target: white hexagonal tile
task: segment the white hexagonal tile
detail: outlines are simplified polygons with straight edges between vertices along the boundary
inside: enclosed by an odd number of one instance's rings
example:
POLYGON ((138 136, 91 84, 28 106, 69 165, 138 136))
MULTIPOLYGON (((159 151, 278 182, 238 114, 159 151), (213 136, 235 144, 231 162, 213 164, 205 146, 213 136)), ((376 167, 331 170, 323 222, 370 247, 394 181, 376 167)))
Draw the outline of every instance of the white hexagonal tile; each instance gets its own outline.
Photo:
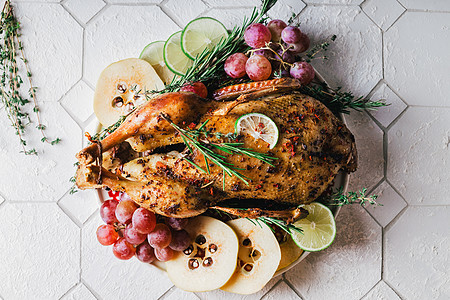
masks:
POLYGON ((365 0, 306 0, 304 1, 308 4, 335 4, 340 5, 338 4, 347 5, 359 5, 365 0))
POLYGON ((200 0, 182 1, 174 0, 170 0, 166 2, 165 1, 164 5, 170 12, 174 19, 178 21, 183 27, 192 20, 196 18, 208 8, 208 6, 204 4, 204 2, 200 0))
POLYGON ((307 6, 300 14, 298 20, 300 23, 300 29, 310 37, 311 41, 311 45, 319 44, 329 39, 331 35, 336 34, 337 38, 330 46, 326 54, 329 59, 324 61, 320 59, 313 60, 312 64, 325 78, 333 88, 340 86, 345 90, 351 90, 355 95, 363 96, 369 93, 382 77, 382 64, 381 45, 382 41, 381 30, 356 6, 307 6))
POLYGON ((205 0, 206 3, 213 7, 234 7, 239 6, 254 7, 258 7, 261 5, 261 1, 257 0, 249 0, 245 1, 237 0, 229 0, 225 1, 221 0, 205 0))
POLYGON ((450 16, 446 13, 406 12, 384 35, 385 78, 392 88, 410 105, 448 106, 448 96, 450 92, 450 85, 446 84, 450 81, 450 61, 448 57, 448 42, 450 38, 450 16))
POLYGON ((81 260, 82 268, 82 279, 99 295, 105 299, 146 299, 149 297, 156 299, 166 292, 172 285, 172 283, 164 272, 151 265, 142 263, 134 257, 127 261, 123 261, 116 258, 112 251, 112 246, 103 246, 97 241, 96 234, 97 227, 103 223, 99 214, 95 214, 85 225, 82 231, 82 251, 83 255, 81 260))
POLYGON ((12 0, 13 4, 15 2, 36 2, 53 3, 58 3, 62 1, 60 0, 12 0))
POLYGON ((212 17, 217 19, 224 24, 227 29, 232 29, 236 26, 242 26, 245 17, 250 16, 252 12, 252 8, 214 8, 202 15, 212 17))
POLYGON ((383 82, 376 90, 370 99, 374 101, 383 100, 390 105, 374 110, 367 111, 378 120, 384 127, 388 127, 390 124, 407 106, 387 85, 383 82))
POLYGON ((72 14, 82 22, 86 23, 106 5, 102 0, 88 0, 90 1, 82 0, 69 0, 63 4, 72 14))
POLYGON ((429 10, 446 11, 450 11, 450 2, 448 1, 443 1, 437 0, 433 1, 413 0, 398 0, 400 3, 408 9, 418 9, 429 10))
POLYGON ((72 114, 82 123, 86 121, 93 113, 93 103, 94 91, 84 82, 81 79, 75 86, 70 89, 66 95, 62 98, 61 102, 62 106, 72 114))
POLYGON ((327 249, 320 252, 311 254, 291 270, 285 273, 285 277, 300 293, 304 297, 309 300, 320 299, 359 299, 369 291, 381 278, 381 229, 365 210, 358 205, 344 206, 336 219, 337 233, 334 243, 327 249))
POLYGON ((61 300, 96 300, 96 297, 88 290, 84 284, 81 283, 78 285, 72 290, 63 297, 62 296, 61 300))
POLYGON ((450 131, 448 119, 450 108, 410 107, 392 127, 388 133, 388 158, 387 177, 390 182, 400 193, 409 204, 420 205, 427 205, 450 204, 450 200, 448 196, 450 192, 450 175, 448 171, 450 163, 450 131))
POLYGON ((5 200, 0 194, 0 206, 5 200))
POLYGON ((124 6, 114 5, 107 8, 98 16, 88 23, 85 34, 85 45, 84 76, 91 84, 95 85, 102 70, 110 64, 119 60, 132 57, 138 57, 143 48, 150 42, 158 40, 166 40, 171 34, 180 29, 158 6, 124 6))
POLYGON ((55 4, 31 3, 16 3, 16 16, 20 20, 22 29, 22 39, 24 47, 25 55, 29 62, 30 71, 33 75, 33 85, 38 87, 37 94, 38 101, 58 101, 62 96, 77 80, 81 78, 82 62, 82 28, 62 6, 55 4))
POLYGON ((172 289, 172 290, 168 296, 164 297, 164 300, 199 300, 200 298, 195 294, 191 292, 187 292, 177 288, 174 286, 172 289))
POLYGON ((276 285, 274 289, 268 292, 262 299, 267 300, 275 300, 279 299, 288 300, 295 300, 302 299, 283 281, 280 282, 280 283, 276 285))
MULTIPOLYGON (((78 190, 76 193, 72 194, 67 193, 58 203, 60 206, 66 213, 79 222, 78 225, 83 224, 94 212, 100 206, 99 201, 98 195, 96 190, 78 190)), ((74 172, 76 169, 74 166, 74 172)))
POLYGON ((380 281, 368 294, 364 296, 361 300, 401 300, 397 294, 383 281, 380 281))
POLYGON ((376 202, 381 206, 376 206, 367 204, 365 208, 378 222, 382 226, 384 227, 390 223, 407 204, 395 190, 385 181, 384 181, 374 190, 374 194, 378 195, 376 202))
POLYGON ((54 145, 40 142, 41 138, 36 129, 34 123, 29 126, 29 131, 24 135, 30 149, 35 147, 39 153, 38 156, 20 154, 21 149, 18 138, 9 123, 4 111, 0 111, 0 128, 5 128, 0 137, 0 159, 3 163, 0 169, 0 178, 5 181, 0 187, 0 191, 9 201, 56 201, 66 193, 72 184, 68 182, 74 171, 73 164, 76 160, 74 155, 81 147, 81 129, 64 110, 59 103, 46 102, 40 105, 42 123, 48 127, 45 131, 49 138, 53 139, 57 137, 61 139, 61 143, 54 145), (20 182, 20 188, 16 187, 20 182))
POLYGON ((450 281, 449 277, 450 263, 450 218, 450 206, 422 207, 410 206, 385 234, 384 278, 404 299, 450 299, 450 281))
POLYGON ((157 4, 163 1, 164 0, 105 0, 106 2, 114 4, 125 4, 134 3, 151 4, 157 4))
POLYGON ((80 242, 79 228, 60 210, 56 204, 43 203, 37 204, 29 204, 7 203, 0 211, 0 218, 2 222, 2 230, 0 230, 0 239, 2 243, 0 250, 0 263, 2 270, 0 274, 0 294, 7 299, 51 299, 60 297, 79 280, 80 242))
POLYGON ((349 190, 356 191, 366 187, 369 190, 383 178, 384 172, 383 139, 383 132, 365 112, 352 111, 350 115, 345 117, 348 127, 355 137, 356 141, 356 146, 358 154, 358 166, 356 172, 350 174, 349 190))
POLYGON ((286 22, 294 15, 298 15, 303 9, 306 5, 301 1, 297 0, 278 0, 276 4, 269 10, 268 15, 273 19, 280 19, 285 21, 286 22))
POLYGON ((384 31, 388 29, 398 18, 406 9, 395 0, 366 0, 361 6, 362 10, 384 31))
POLYGON ((263 289, 253 294, 247 295, 242 295, 226 292, 219 289, 217 290, 207 292, 199 293, 198 294, 199 297, 204 300, 215 299, 239 300, 252 300, 261 299, 261 297, 267 293, 278 281, 280 281, 281 277, 275 277, 268 282, 263 289))

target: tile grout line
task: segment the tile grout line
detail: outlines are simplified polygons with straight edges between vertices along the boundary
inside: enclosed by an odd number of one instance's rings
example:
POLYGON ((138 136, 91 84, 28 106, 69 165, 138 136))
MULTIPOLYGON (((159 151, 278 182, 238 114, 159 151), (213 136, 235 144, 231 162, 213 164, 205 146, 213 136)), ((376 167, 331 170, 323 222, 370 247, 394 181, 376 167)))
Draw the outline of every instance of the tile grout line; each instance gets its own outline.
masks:
POLYGON ((175 287, 176 289, 175 285, 172 285, 171 287, 164 292, 161 296, 156 299, 161 300, 162 300, 174 293, 175 287))
POLYGON ((379 281, 375 283, 373 287, 368 290, 360 299, 361 300, 363 300, 371 291, 375 289, 375 288, 382 280, 381 278, 379 281))
POLYGON ((283 280, 284 279, 281 279, 277 281, 265 294, 260 297, 260 300, 264 299, 265 297, 266 299, 266 295, 267 297, 270 292, 271 294, 271 291, 275 289, 277 285, 278 286, 283 280))
POLYGON ((91 293, 96 299, 100 300, 102 299, 98 293, 97 295, 97 293, 87 282, 82 279, 84 278, 81 278, 81 282, 91 293))
POLYGON ((306 299, 298 289, 296 289, 296 287, 287 279, 285 275, 286 273, 286 272, 282 274, 283 281, 291 288, 294 292, 295 293, 302 299, 306 299))
POLYGON ((80 283, 79 281, 77 282, 66 291, 63 295, 58 298, 60 300, 63 298, 76 288, 80 283))

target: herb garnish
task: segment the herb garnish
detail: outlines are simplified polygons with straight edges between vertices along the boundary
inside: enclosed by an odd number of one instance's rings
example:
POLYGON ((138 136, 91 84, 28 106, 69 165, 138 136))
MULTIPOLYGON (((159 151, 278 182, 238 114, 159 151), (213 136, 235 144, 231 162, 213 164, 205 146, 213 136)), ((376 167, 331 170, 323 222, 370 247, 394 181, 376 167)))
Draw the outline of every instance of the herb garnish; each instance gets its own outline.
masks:
POLYGON ((206 171, 185 156, 183 159, 201 171, 210 174, 208 160, 223 169, 223 189, 225 189, 225 175, 231 176, 235 176, 247 185, 249 184, 247 180, 249 178, 239 173, 239 170, 243 170, 226 161, 227 157, 213 151, 212 149, 216 149, 231 155, 237 154, 252 157, 270 165, 273 166, 272 162, 277 159, 266 154, 257 152, 251 149, 243 147, 243 143, 239 142, 210 142, 207 137, 214 134, 217 137, 230 137, 235 140, 236 136, 233 134, 211 133, 206 130, 205 127, 209 120, 207 120, 197 129, 184 129, 173 123, 169 117, 164 114, 160 114, 160 116, 171 124, 171 125, 181 136, 190 153, 193 153, 193 148, 200 152, 204 157, 206 167, 206 171))
POLYGON ((26 126, 32 123, 29 113, 24 112, 26 104, 30 103, 30 100, 23 97, 20 92, 21 86, 24 82, 19 73, 18 61, 21 60, 25 69, 23 70, 28 79, 27 81, 30 87, 28 92, 34 106, 32 109, 36 117, 37 122, 36 129, 39 130, 42 136, 41 141, 46 142, 52 145, 59 143, 61 139, 57 138, 51 141, 44 133, 46 126, 41 123, 39 109, 36 98, 36 92, 37 88, 32 85, 31 79, 32 75, 29 69, 27 60, 24 55, 23 46, 19 39, 20 35, 20 24, 14 15, 13 9, 9 0, 5 2, 1 15, 0 36, 1 41, 0 46, 1 83, 0 88, 0 97, 7 115, 19 138, 19 140, 25 155, 37 155, 37 151, 35 148, 29 149, 23 135, 24 135, 26 126))
POLYGON ((383 205, 376 202, 378 195, 374 194, 370 195, 366 195, 367 189, 365 188, 359 191, 355 192, 351 191, 346 194, 343 193, 343 188, 341 187, 331 195, 317 200, 322 203, 329 206, 342 206, 352 204, 359 204, 364 207, 368 203, 374 206, 381 206, 383 205))

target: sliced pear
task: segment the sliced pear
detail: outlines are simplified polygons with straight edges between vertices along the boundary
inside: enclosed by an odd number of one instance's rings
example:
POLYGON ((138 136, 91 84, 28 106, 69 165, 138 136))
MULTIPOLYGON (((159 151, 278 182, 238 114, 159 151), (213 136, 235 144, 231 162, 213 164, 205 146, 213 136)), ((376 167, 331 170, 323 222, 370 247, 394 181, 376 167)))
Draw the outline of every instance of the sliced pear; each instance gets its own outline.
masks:
POLYGON ((230 279, 221 289, 230 292, 240 294, 251 294, 261 290, 272 277, 276 271, 281 259, 281 252, 280 247, 274 235, 269 227, 264 224, 255 224, 244 218, 228 221, 227 223, 235 231, 238 236, 239 242, 239 251, 236 271, 230 279))
POLYGON ((178 287, 186 291, 196 292, 213 290, 219 288, 225 284, 233 274, 236 267, 237 256, 239 247, 237 236, 233 230, 226 224, 216 219, 209 217, 201 216, 191 220, 185 229, 189 234, 193 242, 190 247, 181 252, 177 252, 172 260, 166 262, 167 273, 172 282, 178 287))
POLYGON ((101 124, 106 127, 115 123, 120 117, 129 113, 133 108, 138 106, 145 102, 145 91, 164 89, 164 84, 152 66, 144 60, 135 58, 130 58, 113 63, 103 70, 98 80, 94 96, 94 111, 101 124))
POLYGON ((286 239, 280 243, 279 243, 281 251, 281 258, 277 271, 287 267, 297 260, 303 252, 303 250, 298 247, 293 240, 289 234, 286 234, 286 239))

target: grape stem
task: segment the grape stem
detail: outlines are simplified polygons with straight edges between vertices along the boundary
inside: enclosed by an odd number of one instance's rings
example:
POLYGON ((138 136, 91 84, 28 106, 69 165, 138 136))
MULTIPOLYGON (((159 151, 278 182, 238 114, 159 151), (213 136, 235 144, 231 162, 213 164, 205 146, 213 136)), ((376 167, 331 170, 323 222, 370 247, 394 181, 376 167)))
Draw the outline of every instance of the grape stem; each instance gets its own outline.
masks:
POLYGON ((251 49, 247 51, 246 55, 248 55, 256 51, 263 50, 268 50, 275 54, 278 58, 267 58, 270 60, 280 61, 281 63, 280 69, 282 65, 283 67, 286 65, 292 68, 293 64, 286 62, 282 59, 282 58, 287 51, 292 47, 290 46, 286 48, 280 43, 268 42, 265 47, 263 47, 255 49, 251 49), (281 55, 270 47, 271 44, 279 45, 280 46, 282 50, 282 54, 281 55))

